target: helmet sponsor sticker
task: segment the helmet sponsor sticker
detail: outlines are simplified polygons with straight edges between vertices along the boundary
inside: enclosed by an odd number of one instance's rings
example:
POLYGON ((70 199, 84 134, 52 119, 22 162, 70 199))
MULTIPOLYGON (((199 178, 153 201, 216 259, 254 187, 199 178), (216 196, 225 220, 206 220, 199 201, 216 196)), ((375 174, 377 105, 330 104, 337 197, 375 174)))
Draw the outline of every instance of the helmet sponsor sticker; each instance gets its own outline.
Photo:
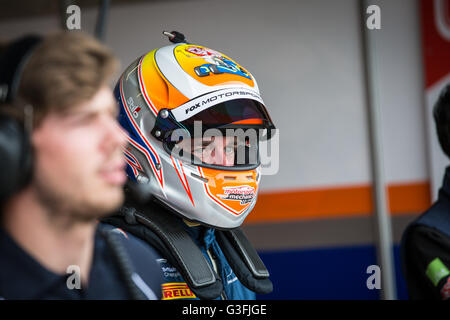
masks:
POLYGON ((216 51, 205 47, 195 46, 187 46, 185 50, 188 52, 197 56, 203 57, 208 56, 223 56, 218 52, 216 51))
POLYGON ((255 100, 263 104, 264 103, 260 95, 254 91, 243 88, 232 88, 215 91, 204 95, 191 100, 183 104, 178 107, 171 110, 176 120, 180 122, 185 120, 217 104, 236 99, 250 99, 255 100))
MULTIPOLYGON (((219 74, 226 73, 238 75, 247 78, 251 80, 251 77, 248 71, 247 71, 236 63, 236 62, 216 51, 205 47, 193 46, 187 46, 185 51, 196 56, 193 58, 202 58, 206 63, 202 65, 194 67, 194 70, 197 76, 202 77, 208 76, 212 74, 219 74)), ((192 58, 192 56, 188 55, 187 56, 192 58)))
POLYGON ((194 79, 203 84, 209 86, 223 85, 229 83, 229 84, 238 82, 251 87, 255 87, 255 82, 251 74, 244 68, 231 58, 219 52, 199 45, 181 44, 174 49, 173 54, 179 65, 184 71, 194 79))
POLYGON ((136 105, 135 105, 134 101, 132 97, 128 97, 128 98, 127 102, 131 112, 134 118, 137 118, 141 109, 142 108, 136 105))
POLYGON ((198 167, 200 175, 214 181, 214 183, 204 183, 205 192, 210 199, 232 214, 239 216, 256 201, 258 185, 257 170, 253 170, 240 172, 226 173, 211 169, 198 167), (230 175, 234 177, 233 182, 228 182, 223 178, 230 175))
POLYGON ((223 195, 219 194, 217 196, 224 200, 239 201, 241 205, 245 205, 252 202, 252 201, 256 194, 255 188, 252 187, 247 185, 242 185, 244 186, 230 187, 223 187, 224 194, 223 195))

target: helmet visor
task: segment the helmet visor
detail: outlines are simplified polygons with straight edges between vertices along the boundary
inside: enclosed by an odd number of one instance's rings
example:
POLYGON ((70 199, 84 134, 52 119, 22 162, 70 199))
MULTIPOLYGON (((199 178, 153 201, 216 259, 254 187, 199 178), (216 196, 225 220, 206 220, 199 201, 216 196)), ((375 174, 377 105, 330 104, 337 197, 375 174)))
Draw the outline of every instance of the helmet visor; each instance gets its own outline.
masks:
POLYGON ((258 150, 259 143, 268 138, 266 133, 275 128, 263 104, 257 100, 241 98, 226 101, 216 104, 195 113, 189 117, 179 116, 181 110, 186 114, 191 111, 191 107, 182 109, 167 111, 166 118, 158 117, 152 133, 163 141, 165 150, 173 156, 200 166, 225 170, 251 170, 260 165, 258 150), (176 120, 177 115, 181 121, 176 120))
POLYGON ((195 115, 180 122, 182 126, 183 126, 189 130, 193 128, 196 121, 200 121, 205 129, 214 128, 219 128, 234 125, 239 126, 254 125, 255 127, 266 128, 271 126, 271 121, 269 116, 267 113, 263 104, 257 101, 248 99, 237 99, 228 101, 215 105, 196 114, 195 115))

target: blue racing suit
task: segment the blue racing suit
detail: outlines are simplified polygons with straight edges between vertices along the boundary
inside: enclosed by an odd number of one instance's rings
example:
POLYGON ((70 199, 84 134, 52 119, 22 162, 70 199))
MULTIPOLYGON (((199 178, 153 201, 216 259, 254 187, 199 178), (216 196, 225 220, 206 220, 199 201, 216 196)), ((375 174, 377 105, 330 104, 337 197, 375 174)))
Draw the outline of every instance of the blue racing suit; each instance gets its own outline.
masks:
MULTIPOLYGON (((135 235, 151 247, 155 247, 157 254, 156 259, 163 273, 162 300, 187 299, 199 299, 194 292, 201 293, 197 290, 190 290, 188 283, 182 276, 187 270, 177 270, 178 264, 174 266, 171 262, 174 258, 173 254, 179 254, 170 250, 185 250, 172 248, 163 244, 167 239, 163 240, 159 236, 168 231, 169 238, 174 237, 190 242, 189 237, 193 240, 191 244, 186 244, 199 248, 206 261, 189 261, 190 268, 202 267, 202 263, 209 263, 211 269, 215 271, 217 279, 221 281, 210 285, 206 290, 212 290, 205 296, 211 296, 212 299, 241 300, 256 300, 256 293, 243 285, 236 275, 235 271, 250 281, 249 285, 254 287, 259 279, 253 278, 251 274, 246 275, 245 271, 240 269, 233 271, 220 245, 225 245, 223 240, 219 241, 215 238, 223 235, 216 234, 215 229, 198 224, 192 224, 168 211, 168 209, 154 203, 139 205, 130 201, 125 204, 118 215, 114 215, 104 219, 104 222, 111 224, 135 235), (181 238, 176 234, 180 232, 184 235, 181 238), (220 290, 223 285, 221 294, 216 290, 220 290), (135 218, 139 216, 140 222, 135 218), (167 230, 164 226, 170 226, 167 230)), ((271 283, 266 282, 262 284, 264 290, 270 289, 271 283)), ((240 263, 233 260, 231 265, 238 267, 240 263)), ((227 256, 233 256, 227 247, 227 256)), ((207 292, 203 288, 202 295, 207 292)), ((183 251, 183 255, 189 252, 183 251)))
MULTIPOLYGON (((256 298, 254 292, 246 288, 238 279, 228 263, 215 237, 214 229, 201 226, 189 226, 183 223, 188 233, 201 250, 207 260, 222 280, 224 289, 221 295, 218 299, 241 300, 253 300, 256 298)), ((188 287, 186 282, 176 268, 169 264, 162 256, 158 261, 163 271, 164 281, 162 285, 162 300, 183 299, 197 299, 192 291, 188 287)))

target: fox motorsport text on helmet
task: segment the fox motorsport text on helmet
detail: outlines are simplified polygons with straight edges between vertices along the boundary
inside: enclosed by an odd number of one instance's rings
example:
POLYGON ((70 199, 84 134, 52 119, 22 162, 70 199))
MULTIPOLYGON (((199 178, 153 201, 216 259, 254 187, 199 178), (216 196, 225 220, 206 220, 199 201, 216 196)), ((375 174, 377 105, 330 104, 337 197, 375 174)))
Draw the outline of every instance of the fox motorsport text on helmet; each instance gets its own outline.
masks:
MULTIPOLYGON (((192 138, 199 136, 195 132, 198 122, 202 127, 201 135, 208 129, 224 130, 228 128, 256 129, 257 132, 267 132, 275 128, 264 106, 256 81, 252 75, 233 60, 223 54, 202 46, 183 43, 178 43, 154 50, 137 59, 124 71, 115 89, 115 95, 119 102, 120 110, 119 121, 129 134, 129 146, 124 150, 128 164, 127 171, 129 177, 139 183, 147 183, 154 197, 188 220, 219 228, 228 229, 240 226, 256 203, 260 174, 259 155, 255 161, 249 161, 248 149, 244 160, 228 166, 195 161, 194 157, 183 157, 183 152, 173 152, 179 141, 173 139, 174 130, 185 132, 192 138)), ((259 139, 250 144, 248 139, 242 144, 246 150, 250 145, 258 147, 259 139)))

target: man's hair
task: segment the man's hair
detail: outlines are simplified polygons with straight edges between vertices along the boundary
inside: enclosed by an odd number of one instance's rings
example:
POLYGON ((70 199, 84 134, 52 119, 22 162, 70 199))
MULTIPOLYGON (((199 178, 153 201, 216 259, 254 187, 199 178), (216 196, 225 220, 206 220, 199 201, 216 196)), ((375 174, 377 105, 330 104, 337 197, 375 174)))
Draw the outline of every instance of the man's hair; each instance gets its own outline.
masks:
POLYGON ((448 84, 441 92, 439 97, 433 109, 433 114, 436 126, 437 134, 440 145, 445 154, 450 158, 450 84, 448 84))
POLYGON ((33 51, 23 70, 17 95, 12 110, 21 121, 23 117, 23 110, 18 110, 27 104, 33 106, 33 115, 34 123, 37 127, 48 113, 62 112, 84 101, 91 99, 99 89, 110 81, 118 66, 118 62, 110 50, 92 37, 81 32, 65 31, 46 37, 33 51))

